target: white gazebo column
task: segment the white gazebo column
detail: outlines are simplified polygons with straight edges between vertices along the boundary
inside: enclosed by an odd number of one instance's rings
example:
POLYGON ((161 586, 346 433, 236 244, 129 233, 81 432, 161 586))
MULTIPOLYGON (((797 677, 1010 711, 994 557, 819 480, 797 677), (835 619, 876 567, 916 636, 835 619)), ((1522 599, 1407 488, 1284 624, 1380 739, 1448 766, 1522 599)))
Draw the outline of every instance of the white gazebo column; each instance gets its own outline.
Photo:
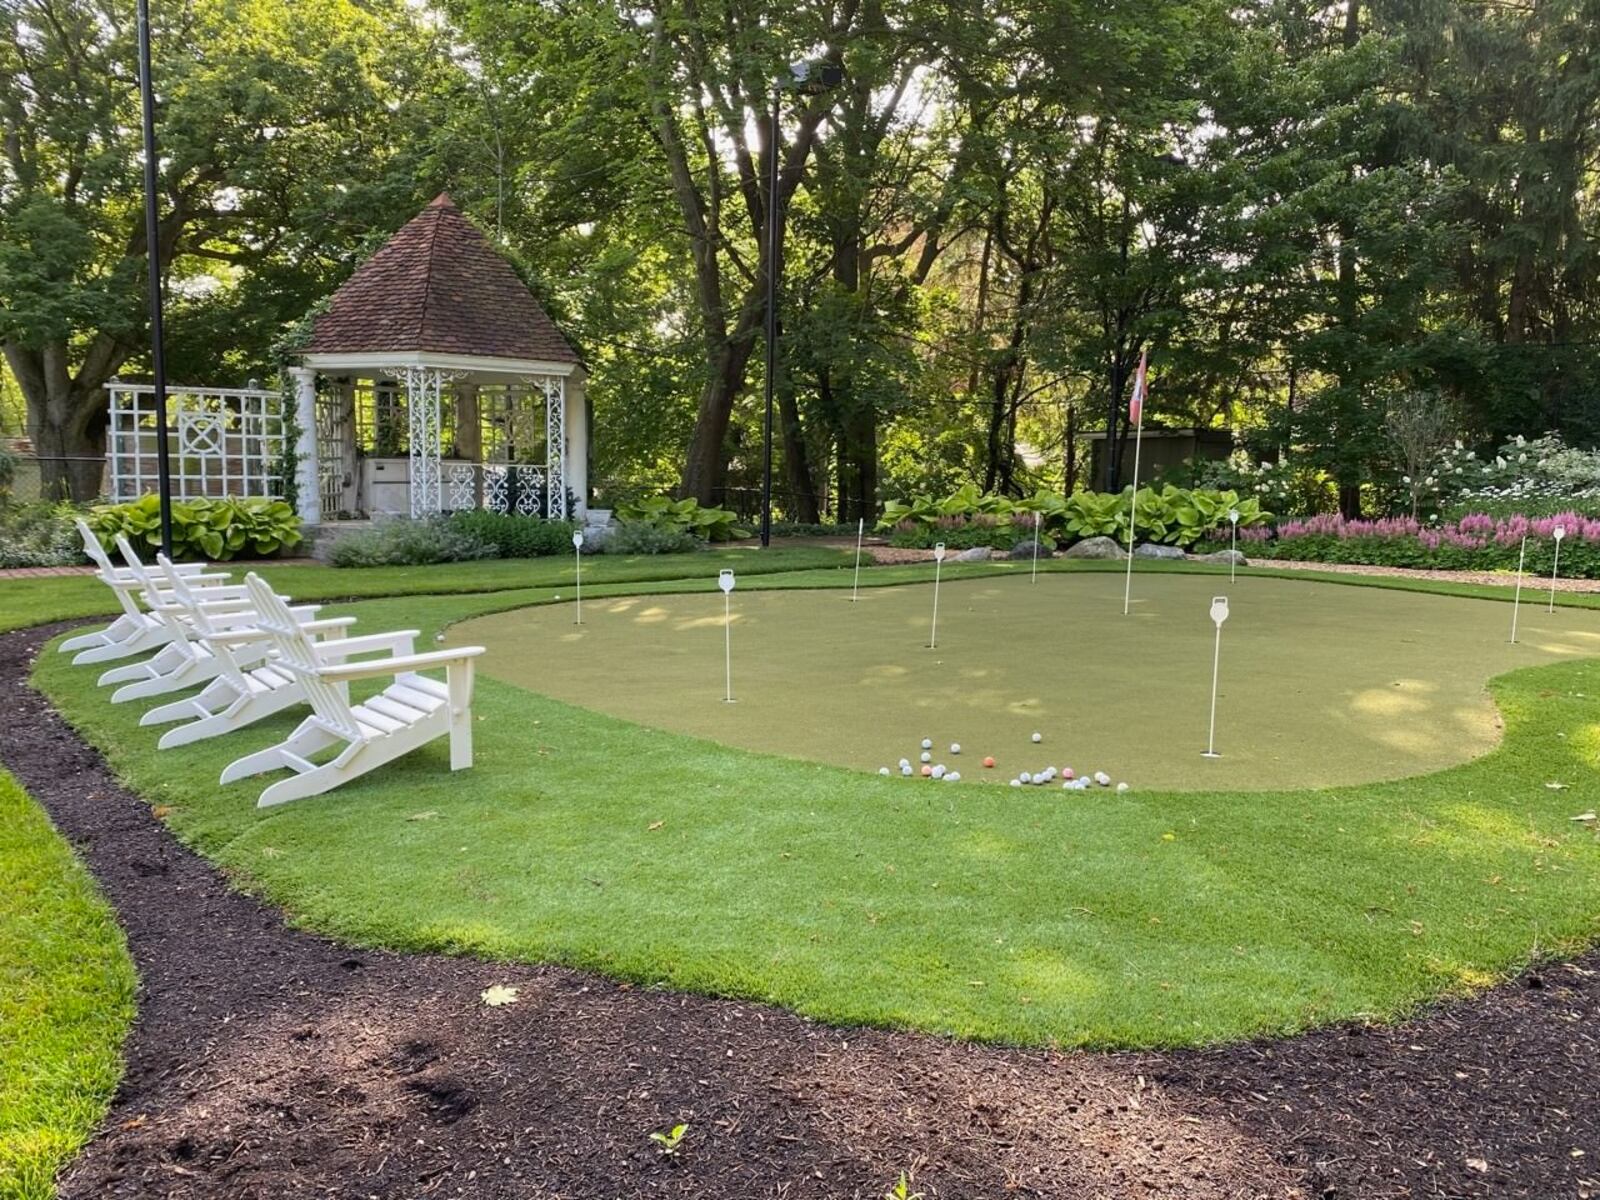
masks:
POLYGON ((441 445, 441 393, 445 372, 432 366, 405 367, 402 373, 406 390, 409 443, 409 482, 410 514, 413 518, 437 515, 442 510, 441 445))
POLYGON ((589 426, 586 395, 586 383, 582 373, 575 373, 565 380, 564 397, 567 446, 564 461, 565 483, 574 496, 575 510, 570 516, 580 522, 587 513, 588 468, 589 452, 589 426))
POLYGON ((298 432, 296 447, 296 497, 298 514, 304 524, 315 525, 321 521, 321 499, 316 412, 316 370, 305 367, 291 367, 287 372, 293 383, 295 398, 295 409, 298 432))

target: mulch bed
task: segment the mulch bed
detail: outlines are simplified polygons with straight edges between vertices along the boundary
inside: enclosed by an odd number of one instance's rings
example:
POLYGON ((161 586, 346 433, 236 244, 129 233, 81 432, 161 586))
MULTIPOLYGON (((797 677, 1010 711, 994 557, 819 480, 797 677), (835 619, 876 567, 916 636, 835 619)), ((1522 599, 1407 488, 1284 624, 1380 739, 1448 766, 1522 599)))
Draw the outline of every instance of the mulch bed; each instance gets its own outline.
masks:
POLYGON ((1470 1002, 1447 1004, 1395 1029, 1341 1027, 1282 1042, 1166 1054, 1061 1054, 976 1047, 919 1035, 823 1027, 776 1008, 628 987, 569 970, 350 949, 287 927, 277 911, 239 893, 177 841, 25 683, 30 658, 53 629, 0 636, 0 681, 12 696, 0 756, 78 848, 118 911, 141 975, 140 1016, 127 1047, 128 1071, 104 1130, 62 1178, 61 1197, 393 1198, 739 1198, 882 1197, 903 1170, 928 1200, 991 1197, 1581 1197, 1600 1192, 1599 955, 1546 969, 1470 1002), (690 1128, 677 1155, 665 1156, 647 1136, 685 1121, 690 1128), (494 983, 520 988, 518 1003, 491 1009, 478 999, 494 983))

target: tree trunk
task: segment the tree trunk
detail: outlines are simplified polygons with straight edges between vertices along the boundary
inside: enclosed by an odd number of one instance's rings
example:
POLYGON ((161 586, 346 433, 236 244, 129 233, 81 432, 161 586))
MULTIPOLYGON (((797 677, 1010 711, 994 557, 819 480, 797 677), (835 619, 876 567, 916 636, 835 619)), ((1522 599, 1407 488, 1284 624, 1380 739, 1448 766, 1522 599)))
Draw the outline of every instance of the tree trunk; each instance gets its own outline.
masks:
POLYGON ((742 308, 737 326, 731 335, 717 346, 710 360, 711 369, 701 391, 696 422, 687 451, 678 496, 697 500, 703 505, 714 505, 722 499, 726 483, 727 461, 724 449, 734 403, 744 386, 747 365, 756 343, 755 331, 764 309, 760 289, 752 289, 742 308))
POLYGON ((97 343, 92 347, 90 364, 75 377, 68 371, 69 348, 63 343, 52 343, 39 350, 8 343, 4 353, 26 401, 28 432, 39 460, 42 498, 89 502, 102 495, 107 415, 104 382, 126 356, 97 343))
POLYGON ((877 460, 877 428, 876 413, 872 408, 864 406, 855 413, 849 423, 848 464, 851 477, 851 509, 841 517, 846 522, 854 520, 876 521, 877 512, 878 465, 877 460))
POLYGON ((819 524, 819 505, 796 399, 792 386, 780 386, 777 390, 779 417, 781 427, 785 477, 790 493, 790 504, 783 506, 788 519, 808 524, 819 524))

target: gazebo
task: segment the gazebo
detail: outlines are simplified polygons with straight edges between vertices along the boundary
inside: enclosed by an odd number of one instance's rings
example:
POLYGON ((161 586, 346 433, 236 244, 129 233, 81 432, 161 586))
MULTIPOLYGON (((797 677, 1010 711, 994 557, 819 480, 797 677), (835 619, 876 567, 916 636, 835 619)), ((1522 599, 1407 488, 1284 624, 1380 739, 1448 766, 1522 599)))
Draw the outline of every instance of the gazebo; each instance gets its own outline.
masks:
POLYGON ((343 516, 406 514, 414 517, 473 508, 580 520, 586 512, 589 423, 583 363, 507 261, 443 193, 356 270, 316 318, 293 375, 299 438, 298 494, 301 517, 310 524, 343 516))

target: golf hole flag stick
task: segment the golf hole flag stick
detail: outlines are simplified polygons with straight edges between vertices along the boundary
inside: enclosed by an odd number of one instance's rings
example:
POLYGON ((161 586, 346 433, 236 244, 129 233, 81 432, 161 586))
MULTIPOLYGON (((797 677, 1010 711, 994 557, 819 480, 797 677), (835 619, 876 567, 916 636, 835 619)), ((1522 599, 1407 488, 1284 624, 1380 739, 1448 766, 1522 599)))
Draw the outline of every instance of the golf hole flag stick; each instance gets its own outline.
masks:
POLYGON ((575 624, 582 625, 581 606, 581 549, 584 543, 584 536, 582 530, 576 530, 572 535, 572 542, 575 554, 575 624))
POLYGON ((725 568, 719 571, 718 586, 724 595, 725 607, 725 703, 734 703, 731 684, 731 594, 735 586, 735 572, 731 569, 725 568))
POLYGON ((938 604, 941 568, 946 552, 945 544, 941 542, 934 547, 934 555, 936 567, 929 649, 936 648, 938 604))
POLYGON ((1517 640, 1518 620, 1520 605, 1520 595, 1522 588, 1527 538, 1524 534, 1520 548, 1511 627, 1510 644, 1516 644, 1517 640))
POLYGON ((1237 508, 1231 508, 1228 514, 1231 527, 1230 542, 1230 583, 1236 579, 1237 547, 1237 527, 1241 514, 1237 508))
POLYGON ((859 576, 864 530, 864 518, 858 518, 858 534, 855 559, 854 578, 851 602, 857 602, 859 591, 859 576))
POLYGON ((1229 602, 1226 596, 1213 597, 1210 609, 1210 615, 1216 630, 1208 741, 1208 747, 1202 756, 1209 758, 1218 758, 1222 757, 1215 751, 1215 719, 1220 661, 1220 646, 1222 627, 1229 615, 1229 602))
POLYGON ((1563 526, 1557 524, 1552 531, 1554 542, 1554 556, 1548 606, 1547 611, 1553 613, 1559 565, 1559 558, 1561 543, 1565 535, 1565 530, 1563 526))
MULTIPOLYGON (((1135 452, 1130 509, 1128 541, 1128 559, 1125 578, 1124 615, 1128 615, 1131 595, 1131 579, 1136 531, 1137 498, 1140 458, 1142 443, 1142 415, 1147 386, 1147 351, 1142 351, 1139 365, 1135 377, 1128 418, 1136 430, 1135 452)), ((1115 453, 1115 447, 1108 444, 1107 451, 1115 453)))

